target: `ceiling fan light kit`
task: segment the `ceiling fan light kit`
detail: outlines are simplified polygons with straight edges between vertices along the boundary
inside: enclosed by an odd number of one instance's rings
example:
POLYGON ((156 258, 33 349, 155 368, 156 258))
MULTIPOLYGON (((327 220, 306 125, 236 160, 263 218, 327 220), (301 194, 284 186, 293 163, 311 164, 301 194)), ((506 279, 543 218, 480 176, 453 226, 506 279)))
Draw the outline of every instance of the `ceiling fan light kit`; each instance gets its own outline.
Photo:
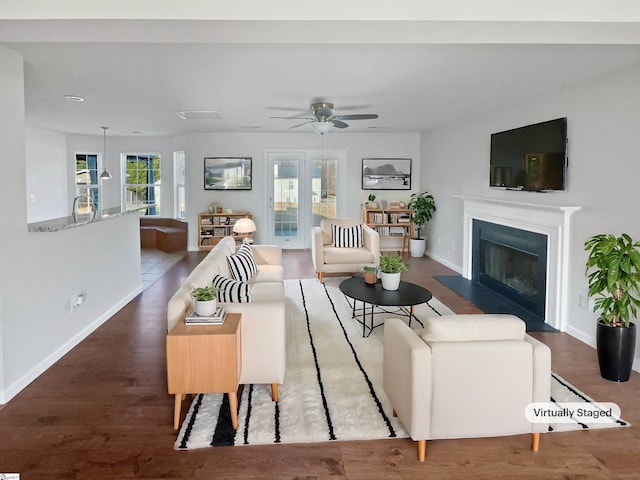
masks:
POLYGON ((316 133, 323 135, 329 132, 333 128, 343 129, 349 126, 344 120, 369 120, 378 118, 378 114, 359 114, 335 115, 333 103, 319 102, 310 105, 308 115, 299 117, 272 117, 270 118, 291 119, 301 119, 306 121, 288 128, 293 129, 305 125, 310 124, 316 133))
POLYGON ((329 132, 333 126, 333 123, 326 121, 313 121, 315 122, 311 122, 312 127, 317 134, 323 135, 329 132))

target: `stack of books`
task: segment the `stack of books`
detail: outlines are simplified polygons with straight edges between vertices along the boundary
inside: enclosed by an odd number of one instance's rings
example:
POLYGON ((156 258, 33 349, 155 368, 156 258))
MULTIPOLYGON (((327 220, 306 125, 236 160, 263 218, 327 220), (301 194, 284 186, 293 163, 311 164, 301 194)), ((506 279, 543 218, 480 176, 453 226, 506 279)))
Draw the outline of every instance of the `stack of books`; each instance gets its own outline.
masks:
POLYGON ((223 306, 217 306, 216 310, 214 314, 210 316, 201 316, 196 313, 193 309, 189 310, 185 318, 185 323, 188 325, 215 325, 224 324, 225 310, 223 306))

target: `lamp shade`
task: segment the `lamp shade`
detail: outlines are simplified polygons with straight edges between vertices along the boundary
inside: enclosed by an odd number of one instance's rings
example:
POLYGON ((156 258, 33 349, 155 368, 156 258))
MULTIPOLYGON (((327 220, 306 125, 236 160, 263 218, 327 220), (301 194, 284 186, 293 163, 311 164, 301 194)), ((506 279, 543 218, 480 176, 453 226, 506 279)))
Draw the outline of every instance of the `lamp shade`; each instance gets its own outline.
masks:
POLYGON ((233 232, 240 234, 248 234, 252 233, 256 231, 256 226, 251 218, 244 217, 237 220, 233 226, 233 232))

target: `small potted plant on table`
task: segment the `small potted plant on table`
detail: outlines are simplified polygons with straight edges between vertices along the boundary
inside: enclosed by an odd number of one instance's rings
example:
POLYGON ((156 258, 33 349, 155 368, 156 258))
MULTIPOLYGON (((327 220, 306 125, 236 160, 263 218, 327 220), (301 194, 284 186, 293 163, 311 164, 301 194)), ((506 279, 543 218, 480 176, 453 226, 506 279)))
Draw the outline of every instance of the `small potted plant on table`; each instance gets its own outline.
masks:
POLYGON ((408 269, 401 256, 385 254, 380 256, 380 266, 382 287, 386 290, 397 290, 400 283, 401 272, 409 270, 408 269))
POLYGON ((208 286, 204 287, 197 287, 192 290, 191 294, 195 301, 195 311, 198 316, 211 316, 215 314, 217 304, 216 299, 216 288, 212 286, 208 286))
POLYGON ((607 380, 618 381, 625 381, 629 379, 635 352, 636 338, 636 325, 629 320, 637 315, 637 309, 640 305, 640 242, 634 241, 625 233, 618 237, 608 234, 600 234, 589 238, 585 243, 585 250, 589 251, 586 267, 588 277, 589 297, 596 297, 593 311, 600 311, 596 334, 597 352, 601 376, 607 380))
POLYGON ((412 194, 408 206, 412 211, 412 222, 416 227, 416 238, 410 239, 410 249, 412 257, 423 257, 426 245, 426 240, 421 237, 421 227, 430 221, 436 208, 433 196, 427 192, 412 194))

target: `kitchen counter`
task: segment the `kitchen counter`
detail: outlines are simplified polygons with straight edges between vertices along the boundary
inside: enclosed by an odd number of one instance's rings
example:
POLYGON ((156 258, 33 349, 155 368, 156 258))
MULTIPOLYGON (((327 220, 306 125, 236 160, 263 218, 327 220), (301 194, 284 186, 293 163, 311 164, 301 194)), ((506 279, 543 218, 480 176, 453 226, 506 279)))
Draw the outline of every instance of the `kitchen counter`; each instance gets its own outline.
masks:
POLYGON ((32 223, 28 224, 28 232, 55 232, 90 224, 129 214, 137 214, 141 210, 146 210, 150 206, 145 206, 136 209, 128 210, 123 210, 119 207, 112 208, 96 212, 96 215, 90 214, 80 214, 32 223))

